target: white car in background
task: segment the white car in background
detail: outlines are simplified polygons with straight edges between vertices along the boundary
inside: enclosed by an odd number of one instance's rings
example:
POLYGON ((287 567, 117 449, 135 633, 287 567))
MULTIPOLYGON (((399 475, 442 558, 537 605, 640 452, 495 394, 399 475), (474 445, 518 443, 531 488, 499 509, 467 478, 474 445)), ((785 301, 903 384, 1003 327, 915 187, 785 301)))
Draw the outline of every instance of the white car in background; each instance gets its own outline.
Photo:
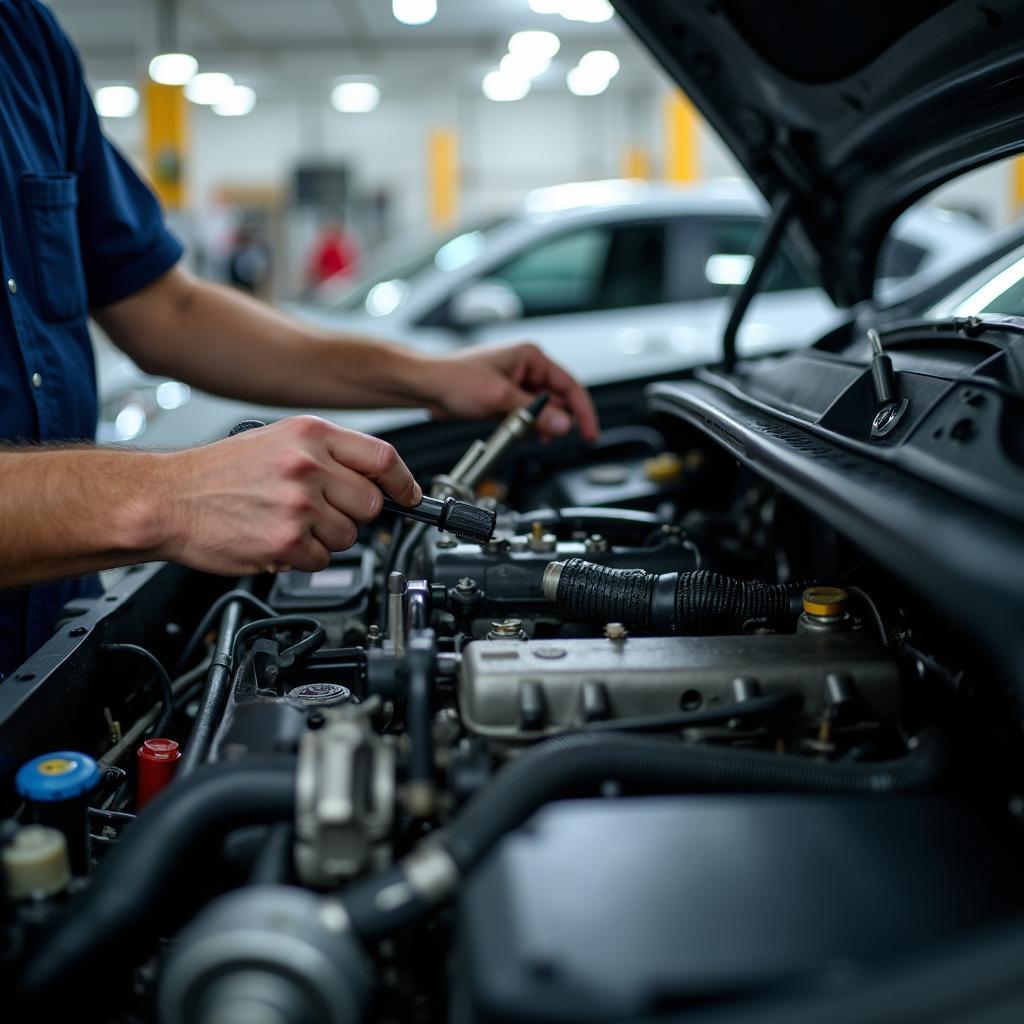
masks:
MULTIPOLYGON (((531 192, 515 213, 416 247, 403 244, 382 251, 361 281, 341 287, 327 284, 304 303, 288 305, 292 313, 330 329, 382 336, 429 351, 443 352, 481 343, 532 339, 589 386, 627 377, 668 374, 716 358, 733 293, 747 276, 767 205, 753 188, 738 181, 716 181, 684 188, 629 181, 599 181, 550 187, 531 192)), ((154 445, 195 443, 225 435, 234 423, 245 418, 275 419, 299 410, 261 408, 197 393, 175 382, 145 378, 128 361, 101 345, 99 368, 101 401, 100 440, 154 445)), ((744 320, 738 340, 741 353, 765 352, 810 344, 843 316, 815 283, 813 272, 785 245, 744 320)), ((910 210, 897 224, 882 256, 879 289, 918 273, 950 270, 985 247, 989 232, 970 217, 935 207, 910 210)), ((371 432, 398 424, 396 412, 342 412, 327 410, 319 413, 346 425, 371 432)), ((404 418, 424 415, 406 410, 404 418)))

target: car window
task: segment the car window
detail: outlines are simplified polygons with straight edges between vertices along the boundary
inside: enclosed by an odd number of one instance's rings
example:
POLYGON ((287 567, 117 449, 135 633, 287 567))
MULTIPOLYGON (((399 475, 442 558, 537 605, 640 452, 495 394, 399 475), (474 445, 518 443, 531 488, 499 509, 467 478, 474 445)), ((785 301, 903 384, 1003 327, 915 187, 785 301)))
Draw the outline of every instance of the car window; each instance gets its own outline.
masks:
POLYGON ((917 272, 926 256, 926 249, 906 240, 889 236, 883 246, 879 259, 877 278, 884 279, 900 279, 908 277, 917 272))
POLYGON ((995 267, 976 278, 966 290, 966 295, 954 299, 953 308, 948 308, 952 303, 943 302, 929 312, 929 316, 970 316, 986 314, 1024 316, 1024 257, 1019 256, 1006 266, 1002 260, 995 267))
MULTIPOLYGON (((717 297, 729 294, 732 289, 746 281, 753 263, 763 224, 761 219, 750 217, 705 218, 704 247, 700 261, 704 278, 698 285, 703 297, 717 297)), ((783 245, 766 274, 758 292, 773 292, 815 287, 817 282, 810 271, 800 266, 788 250, 787 246, 783 245)))
POLYGON ((308 297, 309 304, 342 312, 365 311, 374 316, 392 312, 410 290, 412 280, 426 270, 436 268, 443 271, 454 270, 480 255, 494 234, 508 222, 508 218, 495 218, 470 227, 427 239, 402 239, 383 250, 356 280, 328 281, 308 297))
POLYGON ((648 305, 664 301, 665 257, 665 227, 660 223, 588 227, 544 241, 489 273, 487 278, 502 282, 515 292, 522 303, 525 317, 531 317, 648 305))

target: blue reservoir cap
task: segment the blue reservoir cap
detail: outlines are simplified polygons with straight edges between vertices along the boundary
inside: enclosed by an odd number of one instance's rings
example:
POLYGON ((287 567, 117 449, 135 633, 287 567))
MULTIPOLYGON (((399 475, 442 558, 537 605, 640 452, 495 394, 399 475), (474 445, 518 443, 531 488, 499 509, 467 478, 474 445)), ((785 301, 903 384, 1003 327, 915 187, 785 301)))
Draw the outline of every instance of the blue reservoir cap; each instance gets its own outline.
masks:
POLYGON ((94 789, 100 781, 101 771, 96 761, 87 755, 73 751, 59 751, 39 756, 24 764, 17 772, 15 782, 19 795, 31 802, 57 802, 75 798, 94 789))

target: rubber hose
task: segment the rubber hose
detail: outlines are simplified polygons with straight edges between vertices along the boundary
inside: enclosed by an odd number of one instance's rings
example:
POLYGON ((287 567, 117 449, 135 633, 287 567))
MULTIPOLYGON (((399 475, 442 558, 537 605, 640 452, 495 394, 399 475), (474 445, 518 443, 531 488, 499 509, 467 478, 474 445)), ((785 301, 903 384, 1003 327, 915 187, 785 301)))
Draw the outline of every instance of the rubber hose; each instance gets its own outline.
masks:
POLYGON ((576 620, 601 623, 618 622, 645 634, 720 635, 740 633, 748 620, 759 620, 772 629, 790 629, 799 613, 801 595, 807 584, 773 584, 741 580, 708 570, 656 575, 639 569, 629 570, 610 568, 575 558, 562 563, 554 599, 562 612, 576 620))
POLYGON ((278 757, 199 767, 190 777, 168 787, 150 803, 102 861, 88 888, 76 897, 25 964, 20 976, 21 995, 34 1000, 67 999, 78 982, 98 990, 103 984, 103 973, 126 960, 136 964, 139 950, 150 947, 167 921, 155 910, 170 892, 182 893, 190 882, 188 868, 196 863, 192 855, 233 829, 248 825, 289 821, 295 811, 295 758, 278 757))
MULTIPOLYGON (((824 763, 774 753, 690 745, 659 738, 581 732, 550 738, 507 766, 469 802, 452 824, 429 839, 441 842, 462 876, 473 870, 498 841, 549 801, 592 792, 606 781, 627 784, 631 793, 673 792, 806 793, 884 796, 927 791, 939 780, 944 758, 937 731, 928 729, 918 735, 909 754, 895 761, 870 763, 824 763)), ((443 895, 438 889, 429 897, 411 885, 405 861, 396 865, 385 874, 350 887, 342 896, 355 931, 365 940, 375 940, 420 920, 443 895)))

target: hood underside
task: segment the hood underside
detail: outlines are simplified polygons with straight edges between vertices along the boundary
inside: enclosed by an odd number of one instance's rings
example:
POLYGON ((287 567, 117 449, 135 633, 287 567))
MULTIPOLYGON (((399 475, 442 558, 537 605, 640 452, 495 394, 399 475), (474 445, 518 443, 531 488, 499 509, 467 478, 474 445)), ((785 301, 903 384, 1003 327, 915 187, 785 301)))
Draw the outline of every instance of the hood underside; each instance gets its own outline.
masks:
POLYGON ((802 0, 614 0, 619 13, 677 81, 773 205, 791 194, 797 238, 833 300, 846 306, 872 297, 878 251, 893 220, 912 202, 951 177, 1024 148, 1024 5, 1017 0, 866 0, 845 4, 802 0))

